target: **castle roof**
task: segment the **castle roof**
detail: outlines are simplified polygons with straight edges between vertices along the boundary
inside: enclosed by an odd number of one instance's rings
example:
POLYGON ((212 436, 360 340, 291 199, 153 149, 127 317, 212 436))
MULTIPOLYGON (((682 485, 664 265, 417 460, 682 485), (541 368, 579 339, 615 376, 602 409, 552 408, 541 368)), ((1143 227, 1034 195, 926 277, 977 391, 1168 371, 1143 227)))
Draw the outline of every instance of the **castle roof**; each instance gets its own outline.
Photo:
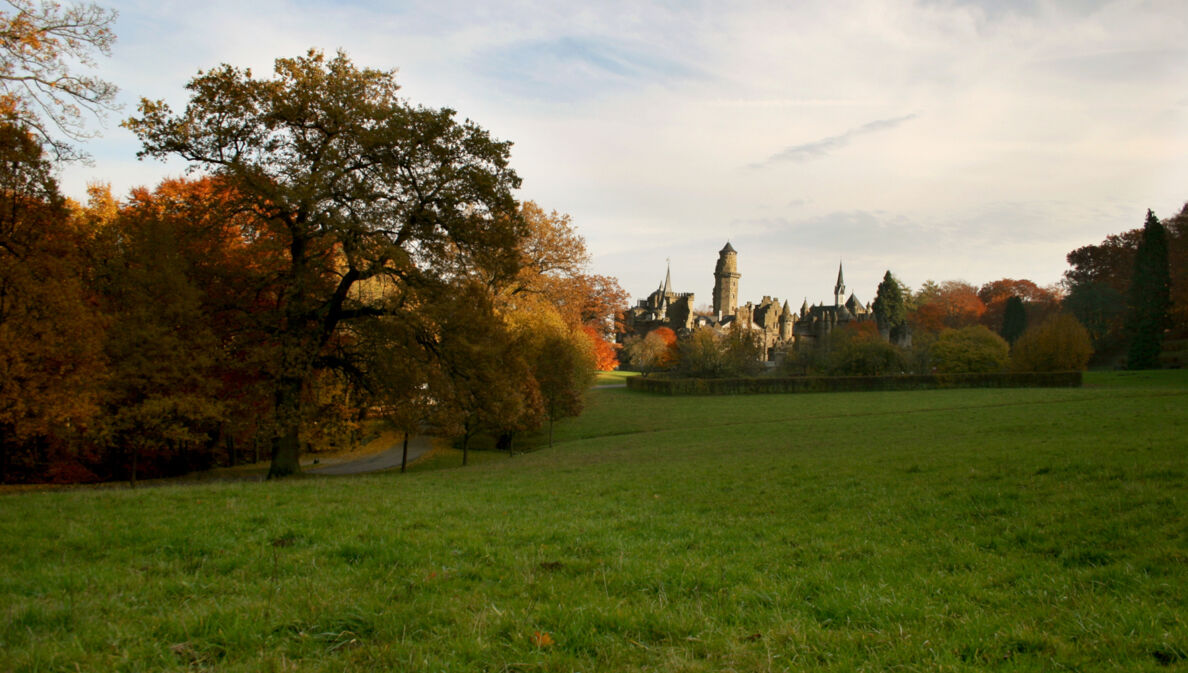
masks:
POLYGON ((728 241, 724 247, 719 253, 735 253, 736 251, 732 246, 729 241, 728 241))
POLYGON ((861 310, 865 308, 858 298, 856 296, 853 292, 845 303, 845 307, 856 314, 861 310))
POLYGON ((841 262, 839 260, 839 268, 837 282, 837 287, 844 287, 843 270, 841 262))

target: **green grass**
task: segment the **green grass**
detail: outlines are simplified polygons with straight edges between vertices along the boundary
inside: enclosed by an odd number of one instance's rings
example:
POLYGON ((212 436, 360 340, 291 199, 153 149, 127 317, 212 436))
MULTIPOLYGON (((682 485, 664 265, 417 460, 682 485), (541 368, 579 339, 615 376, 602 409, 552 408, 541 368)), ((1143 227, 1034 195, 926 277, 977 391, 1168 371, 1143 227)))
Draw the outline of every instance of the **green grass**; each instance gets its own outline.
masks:
POLYGON ((638 372, 614 370, 616 371, 601 371, 596 373, 595 385, 612 385, 625 384, 627 378, 640 375, 638 372))
POLYGON ((454 456, 444 453, 409 474, 111 491, 24 494, 0 499, 0 670, 602 671, 645 670, 1164 671, 1188 668, 1188 441, 1188 372, 1089 375, 1082 389, 972 390, 697 398, 654 397, 619 389, 591 391, 588 413, 556 427, 556 447, 510 458, 488 453, 467 469, 443 469, 454 456), (548 633, 554 645, 533 642, 537 633, 548 633))

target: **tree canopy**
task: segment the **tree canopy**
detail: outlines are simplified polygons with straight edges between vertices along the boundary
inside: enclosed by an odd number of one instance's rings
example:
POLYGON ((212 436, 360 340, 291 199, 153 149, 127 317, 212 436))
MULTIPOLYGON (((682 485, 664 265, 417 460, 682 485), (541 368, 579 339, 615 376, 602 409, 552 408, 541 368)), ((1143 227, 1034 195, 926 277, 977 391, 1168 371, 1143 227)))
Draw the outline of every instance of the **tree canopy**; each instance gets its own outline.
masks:
POLYGON ((7 0, 8 9, 0 8, 0 118, 12 125, 30 130, 51 149, 57 159, 67 159, 75 156, 68 141, 87 137, 86 117, 101 118, 105 112, 113 109, 117 87, 97 77, 79 73, 75 68, 94 66, 94 54, 109 54, 116 37, 111 29, 117 13, 92 3, 83 3, 64 7, 55 2, 38 2, 34 0, 7 0))
POLYGON ((892 343, 898 343, 902 341, 906 333, 908 312, 902 288, 899 282, 888 270, 878 287, 877 294, 872 306, 880 330, 886 332, 892 343))
POLYGON ((1152 211, 1148 210, 1146 220, 1134 259, 1134 269, 1128 295, 1128 320, 1130 339, 1127 366, 1131 369, 1149 369, 1157 366, 1166 329, 1170 326, 1171 284, 1168 257, 1168 236, 1165 228, 1152 211))
POLYGON ((497 141, 472 122, 456 122, 453 110, 418 108, 401 101, 393 72, 356 67, 343 52, 329 58, 314 49, 302 57, 277 59, 272 79, 256 79, 249 71, 226 65, 201 73, 188 84, 190 102, 180 114, 161 101, 141 100, 140 115, 124 123, 144 141, 142 156, 178 156, 230 183, 241 197, 240 207, 255 214, 266 233, 282 243, 286 265, 277 273, 276 317, 271 329, 279 347, 274 377, 277 430, 271 476, 282 476, 298 471, 301 402, 315 371, 328 367, 351 369, 350 349, 341 347, 347 324, 416 310, 415 294, 481 267, 488 278, 513 277, 517 271, 516 242, 526 234, 512 194, 520 181, 509 165, 510 143, 497 141), (357 284, 374 279, 389 284, 386 292, 355 293, 357 284))

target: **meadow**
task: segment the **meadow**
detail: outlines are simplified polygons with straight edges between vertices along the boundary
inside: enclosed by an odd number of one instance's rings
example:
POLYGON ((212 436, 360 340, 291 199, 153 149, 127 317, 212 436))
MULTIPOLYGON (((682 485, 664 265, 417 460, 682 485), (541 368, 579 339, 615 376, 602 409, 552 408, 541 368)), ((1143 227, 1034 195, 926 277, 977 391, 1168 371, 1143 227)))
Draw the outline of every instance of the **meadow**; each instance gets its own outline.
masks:
POLYGON ((0 671, 151 670, 272 671, 878 671, 1162 671, 1188 668, 1188 372, 1089 374, 1080 389, 965 390, 672 398, 614 389, 592 390, 585 415, 557 424, 554 448, 508 457, 484 452, 466 469, 441 454, 411 472, 287 481, 0 495, 0 671))

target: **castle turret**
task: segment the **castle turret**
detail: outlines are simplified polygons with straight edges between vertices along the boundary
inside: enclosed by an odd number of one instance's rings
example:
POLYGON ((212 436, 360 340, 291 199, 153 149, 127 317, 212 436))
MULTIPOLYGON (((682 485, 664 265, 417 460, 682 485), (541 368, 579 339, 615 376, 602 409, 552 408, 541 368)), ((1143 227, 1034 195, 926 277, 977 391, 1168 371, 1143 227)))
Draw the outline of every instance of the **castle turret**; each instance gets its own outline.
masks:
POLYGON ((843 276, 842 262, 839 262, 839 269, 837 281, 834 292, 835 296, 835 307, 840 307, 842 304, 843 298, 845 294, 845 286, 843 276))
POLYGON ((729 241, 720 252, 714 275, 715 281, 713 293, 713 311, 719 320, 725 316, 733 315, 737 312, 738 298, 738 281, 740 275, 737 270, 737 254, 729 241))
POLYGON ((794 319, 787 300, 785 300, 779 322, 779 326, 780 340, 787 341, 792 338, 793 334, 794 319))

